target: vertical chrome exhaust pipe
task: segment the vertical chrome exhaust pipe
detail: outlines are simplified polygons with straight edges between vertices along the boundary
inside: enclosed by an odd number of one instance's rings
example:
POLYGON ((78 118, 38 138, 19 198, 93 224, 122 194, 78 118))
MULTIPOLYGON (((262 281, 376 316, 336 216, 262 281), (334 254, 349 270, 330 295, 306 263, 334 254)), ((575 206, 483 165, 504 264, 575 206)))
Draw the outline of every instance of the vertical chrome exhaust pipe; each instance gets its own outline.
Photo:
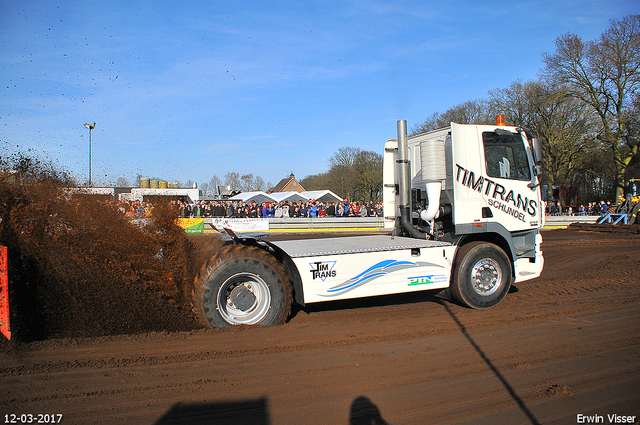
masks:
POLYGON ((407 128, 407 124, 406 120, 398 120, 397 125, 398 155, 395 166, 399 168, 397 174, 399 179, 398 186, 399 195, 400 223, 403 228, 415 238, 422 239, 429 239, 429 235, 413 226, 411 219, 411 187, 410 164, 408 157, 407 128))
POLYGON ((399 168, 398 177, 399 175, 399 200, 400 206, 406 207, 410 207, 410 191, 411 187, 410 176, 410 163, 408 157, 407 130, 407 124, 406 120, 399 120, 397 123, 398 157, 396 163, 399 168))

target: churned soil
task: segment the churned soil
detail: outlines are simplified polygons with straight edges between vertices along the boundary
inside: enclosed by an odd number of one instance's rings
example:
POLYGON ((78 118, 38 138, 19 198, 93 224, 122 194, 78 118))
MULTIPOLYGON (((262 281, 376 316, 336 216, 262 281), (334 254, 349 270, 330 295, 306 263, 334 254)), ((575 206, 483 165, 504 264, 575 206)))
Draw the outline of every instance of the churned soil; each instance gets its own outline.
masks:
MULTIPOLYGON (((539 279, 516 285, 498 306, 484 311, 467 309, 429 293, 424 293, 321 304, 296 309, 288 324, 276 327, 237 327, 205 331, 178 308, 173 310, 165 305, 155 311, 143 302, 149 318, 165 312, 168 316, 151 331, 143 331, 127 321, 138 317, 115 305, 120 317, 112 317, 108 323, 121 321, 109 335, 89 336, 65 326, 65 335, 40 340, 1 342, 0 347, 0 412, 4 421, 29 415, 68 424, 161 423, 254 424, 576 424, 588 417, 614 424, 614 417, 636 417, 626 423, 639 423, 640 408, 640 236, 635 229, 616 229, 612 232, 567 229, 544 231, 545 270, 539 279)), ((127 307, 133 311, 144 297, 137 296, 127 307)), ((149 298, 159 297, 154 289, 149 298)), ((209 243, 199 238, 198 245, 209 243)))

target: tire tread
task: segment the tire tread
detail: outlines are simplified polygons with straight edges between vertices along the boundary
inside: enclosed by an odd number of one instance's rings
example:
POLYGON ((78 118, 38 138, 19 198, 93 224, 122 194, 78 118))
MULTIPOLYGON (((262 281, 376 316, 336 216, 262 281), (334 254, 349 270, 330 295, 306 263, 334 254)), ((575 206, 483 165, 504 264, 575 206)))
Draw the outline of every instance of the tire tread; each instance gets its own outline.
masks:
POLYGON ((450 289, 452 297, 459 303, 467 307, 475 309, 481 309, 491 307, 498 304, 504 297, 509 290, 512 280, 512 269, 511 264, 506 254, 501 248, 494 244, 482 241, 475 241, 464 245, 459 248, 454 264, 454 269, 451 280, 450 289), (466 287, 471 284, 465 281, 465 276, 461 276, 464 270, 467 266, 468 256, 475 250, 479 249, 484 246, 484 249, 495 249, 499 255, 505 256, 507 267, 503 272, 507 277, 507 281, 504 287, 499 289, 499 294, 497 299, 490 300, 490 302, 481 304, 473 300, 466 294, 466 290, 472 290, 466 287))
POLYGON ((283 310, 273 325, 281 325, 287 322, 291 312, 293 293, 291 280, 282 264, 272 255, 264 249, 253 246, 245 245, 230 244, 225 246, 218 252, 212 255, 202 266, 194 281, 192 292, 192 310, 197 319, 206 327, 215 328, 209 319, 208 310, 205 305, 210 295, 210 289, 208 284, 215 274, 225 265, 233 262, 244 263, 248 262, 259 263, 267 267, 277 280, 282 283, 283 299, 283 310))

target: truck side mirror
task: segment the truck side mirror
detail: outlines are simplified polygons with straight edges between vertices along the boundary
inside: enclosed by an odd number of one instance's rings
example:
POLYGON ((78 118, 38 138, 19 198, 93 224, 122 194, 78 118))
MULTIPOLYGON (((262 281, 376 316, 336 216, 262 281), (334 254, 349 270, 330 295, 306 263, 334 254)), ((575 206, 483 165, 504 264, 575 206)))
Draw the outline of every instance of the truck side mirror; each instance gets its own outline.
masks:
POLYGON ((534 137, 533 139, 532 137, 533 151, 535 165, 539 166, 539 165, 542 161, 542 148, 540 140, 536 137, 534 137))

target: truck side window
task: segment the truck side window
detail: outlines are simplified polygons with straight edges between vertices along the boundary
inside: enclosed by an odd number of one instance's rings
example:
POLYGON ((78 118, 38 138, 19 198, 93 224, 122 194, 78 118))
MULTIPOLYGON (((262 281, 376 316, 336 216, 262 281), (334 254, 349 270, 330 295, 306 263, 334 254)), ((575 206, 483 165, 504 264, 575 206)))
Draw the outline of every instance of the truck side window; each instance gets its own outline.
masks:
POLYGON ((483 132, 483 139, 487 176, 492 177, 519 180, 531 180, 530 170, 526 152, 522 138, 519 134, 504 135, 493 132, 483 132))

